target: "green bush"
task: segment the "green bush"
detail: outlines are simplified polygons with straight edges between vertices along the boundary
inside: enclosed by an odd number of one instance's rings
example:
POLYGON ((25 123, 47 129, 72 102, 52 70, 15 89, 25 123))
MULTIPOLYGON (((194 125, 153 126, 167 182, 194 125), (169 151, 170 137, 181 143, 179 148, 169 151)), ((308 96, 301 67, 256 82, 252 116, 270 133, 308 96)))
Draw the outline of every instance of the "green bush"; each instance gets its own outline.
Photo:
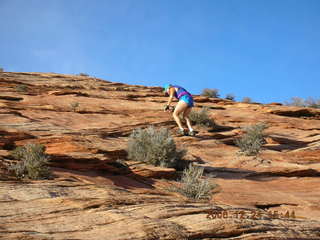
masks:
POLYGON ((19 92, 24 92, 28 91, 28 86, 24 84, 19 84, 15 86, 16 91, 19 92))
POLYGON ((0 68, 0 72, 4 72, 4 68, 0 68))
POLYGON ((128 145, 128 158, 132 160, 145 162, 156 166, 171 167, 177 166, 179 161, 185 156, 186 150, 177 150, 176 145, 167 128, 155 129, 154 127, 150 127, 145 129, 135 129, 132 133, 129 138, 128 145))
POLYGON ((201 94, 202 96, 214 98, 219 98, 219 96, 220 96, 218 92, 220 91, 217 89, 212 89, 207 88, 203 89, 203 90, 201 94))
POLYGON ((233 101, 235 100, 235 95, 233 94, 227 94, 226 97, 226 99, 233 101))
POLYGON ((192 199, 205 199, 210 198, 210 194, 211 192, 217 185, 212 183, 207 180, 202 179, 204 168, 195 166, 191 164, 190 163, 189 168, 184 169, 180 184, 180 185, 181 186, 172 188, 172 191, 176 191, 185 196, 192 199))
POLYGON ((49 157, 45 153, 45 146, 38 144, 26 144, 28 145, 18 147, 9 154, 15 159, 20 161, 9 168, 18 178, 23 178, 25 177, 31 179, 44 179, 50 177, 50 170, 47 165, 49 161, 49 157))
POLYGON ((251 98, 247 97, 244 97, 242 100, 243 103, 252 103, 252 102, 251 98))
POLYGON ((236 140, 236 145, 240 148, 241 152, 248 156, 251 156, 256 155, 259 153, 264 142, 263 132, 267 127, 267 125, 263 123, 258 123, 260 124, 253 125, 245 128, 246 134, 239 139, 236 140))
POLYGON ((212 127, 212 129, 215 125, 214 121, 209 117, 209 108, 207 107, 202 107, 202 109, 198 111, 194 110, 191 111, 189 115, 189 118, 192 123, 193 124, 198 125, 204 127, 212 127))

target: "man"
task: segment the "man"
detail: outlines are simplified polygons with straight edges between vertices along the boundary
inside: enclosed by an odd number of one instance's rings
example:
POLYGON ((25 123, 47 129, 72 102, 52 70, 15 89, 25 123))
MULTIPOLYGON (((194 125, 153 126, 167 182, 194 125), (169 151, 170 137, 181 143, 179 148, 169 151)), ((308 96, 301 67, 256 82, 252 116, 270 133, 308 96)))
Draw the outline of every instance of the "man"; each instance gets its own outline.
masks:
POLYGON ((170 108, 170 104, 172 103, 173 97, 177 98, 179 100, 177 104, 173 113, 173 117, 177 124, 179 128, 179 133, 183 135, 188 135, 192 136, 196 135, 192 127, 191 122, 189 118, 189 115, 194 105, 194 103, 192 95, 186 90, 182 87, 175 85, 168 84, 164 86, 164 91, 169 97, 168 101, 165 107, 165 111, 168 111, 170 108), (183 127, 180 119, 179 116, 182 112, 183 116, 183 117, 186 121, 189 131, 187 134, 183 127))

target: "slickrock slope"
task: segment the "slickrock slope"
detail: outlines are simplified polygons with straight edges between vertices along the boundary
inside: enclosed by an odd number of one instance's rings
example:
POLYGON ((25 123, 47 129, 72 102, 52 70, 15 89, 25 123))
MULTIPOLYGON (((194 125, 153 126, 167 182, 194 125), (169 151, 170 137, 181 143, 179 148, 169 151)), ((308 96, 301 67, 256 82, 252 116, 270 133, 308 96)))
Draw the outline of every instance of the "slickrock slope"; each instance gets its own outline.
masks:
POLYGON ((198 128, 200 132, 197 137, 175 137, 178 146, 188 149, 187 160, 204 167, 206 177, 218 184, 210 201, 190 201, 178 194, 167 191, 168 187, 176 183, 177 173, 175 169, 157 167, 126 160, 126 149, 128 137, 134 128, 151 126, 171 128, 174 136, 175 124, 171 116, 161 110, 167 99, 161 94, 161 88, 120 84, 83 76, 36 73, 4 73, 0 74, 0 239, 12 240, 17 239, 35 240, 50 239, 117 240, 142 239, 146 240, 163 239, 320 239, 320 110, 307 108, 288 107, 277 104, 247 104, 195 96, 196 107, 208 106, 212 117, 218 126, 213 130, 198 128), (18 181, 8 174, 7 165, 14 163, 8 152, 17 146, 35 142, 44 144, 51 157, 51 167, 54 172, 54 179, 37 181, 18 181), (239 156, 234 140, 242 135, 242 127, 265 121, 269 126, 263 152, 256 157, 239 156), (271 217, 266 211, 283 213, 295 211, 296 218, 271 217), (213 210, 224 211, 229 218, 213 218, 208 212, 213 210), (244 210, 244 220, 233 213, 244 210), (253 219, 252 213, 261 213, 260 219, 253 219), (125 166, 117 160, 125 160, 125 166))

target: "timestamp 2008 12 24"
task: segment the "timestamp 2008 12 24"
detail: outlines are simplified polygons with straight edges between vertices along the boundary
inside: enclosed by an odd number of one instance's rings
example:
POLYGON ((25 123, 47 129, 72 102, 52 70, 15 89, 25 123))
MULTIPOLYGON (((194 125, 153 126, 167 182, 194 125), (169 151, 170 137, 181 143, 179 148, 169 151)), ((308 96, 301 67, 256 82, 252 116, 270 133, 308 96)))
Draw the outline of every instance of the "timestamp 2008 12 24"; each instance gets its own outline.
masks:
MULTIPOLYGON (((258 220, 263 218, 263 215, 261 211, 256 210, 246 211, 242 210, 236 211, 232 210, 212 210, 214 209, 207 211, 207 218, 210 219, 225 219, 229 218, 242 219, 254 219, 258 220)), ((266 215, 270 218, 296 218, 295 213, 295 211, 291 211, 281 212, 274 210, 276 211, 268 211, 266 215)))

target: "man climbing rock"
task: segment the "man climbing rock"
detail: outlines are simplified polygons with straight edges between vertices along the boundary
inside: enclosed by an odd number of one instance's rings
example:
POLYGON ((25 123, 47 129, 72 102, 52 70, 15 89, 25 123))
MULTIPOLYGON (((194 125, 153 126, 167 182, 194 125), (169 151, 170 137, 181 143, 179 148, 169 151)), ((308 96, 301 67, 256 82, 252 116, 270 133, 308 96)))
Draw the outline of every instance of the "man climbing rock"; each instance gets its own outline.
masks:
POLYGON ((194 136, 195 132, 192 127, 191 122, 189 118, 189 115, 194 105, 194 101, 192 95, 186 90, 182 87, 175 85, 168 84, 164 86, 164 90, 165 94, 169 96, 169 98, 164 110, 167 111, 170 109, 170 104, 172 103, 173 97, 177 98, 179 100, 173 112, 173 117, 177 124, 179 128, 179 134, 184 135, 194 136), (180 119, 179 116, 182 112, 183 116, 184 120, 185 119, 189 132, 187 133, 183 127, 180 119))

